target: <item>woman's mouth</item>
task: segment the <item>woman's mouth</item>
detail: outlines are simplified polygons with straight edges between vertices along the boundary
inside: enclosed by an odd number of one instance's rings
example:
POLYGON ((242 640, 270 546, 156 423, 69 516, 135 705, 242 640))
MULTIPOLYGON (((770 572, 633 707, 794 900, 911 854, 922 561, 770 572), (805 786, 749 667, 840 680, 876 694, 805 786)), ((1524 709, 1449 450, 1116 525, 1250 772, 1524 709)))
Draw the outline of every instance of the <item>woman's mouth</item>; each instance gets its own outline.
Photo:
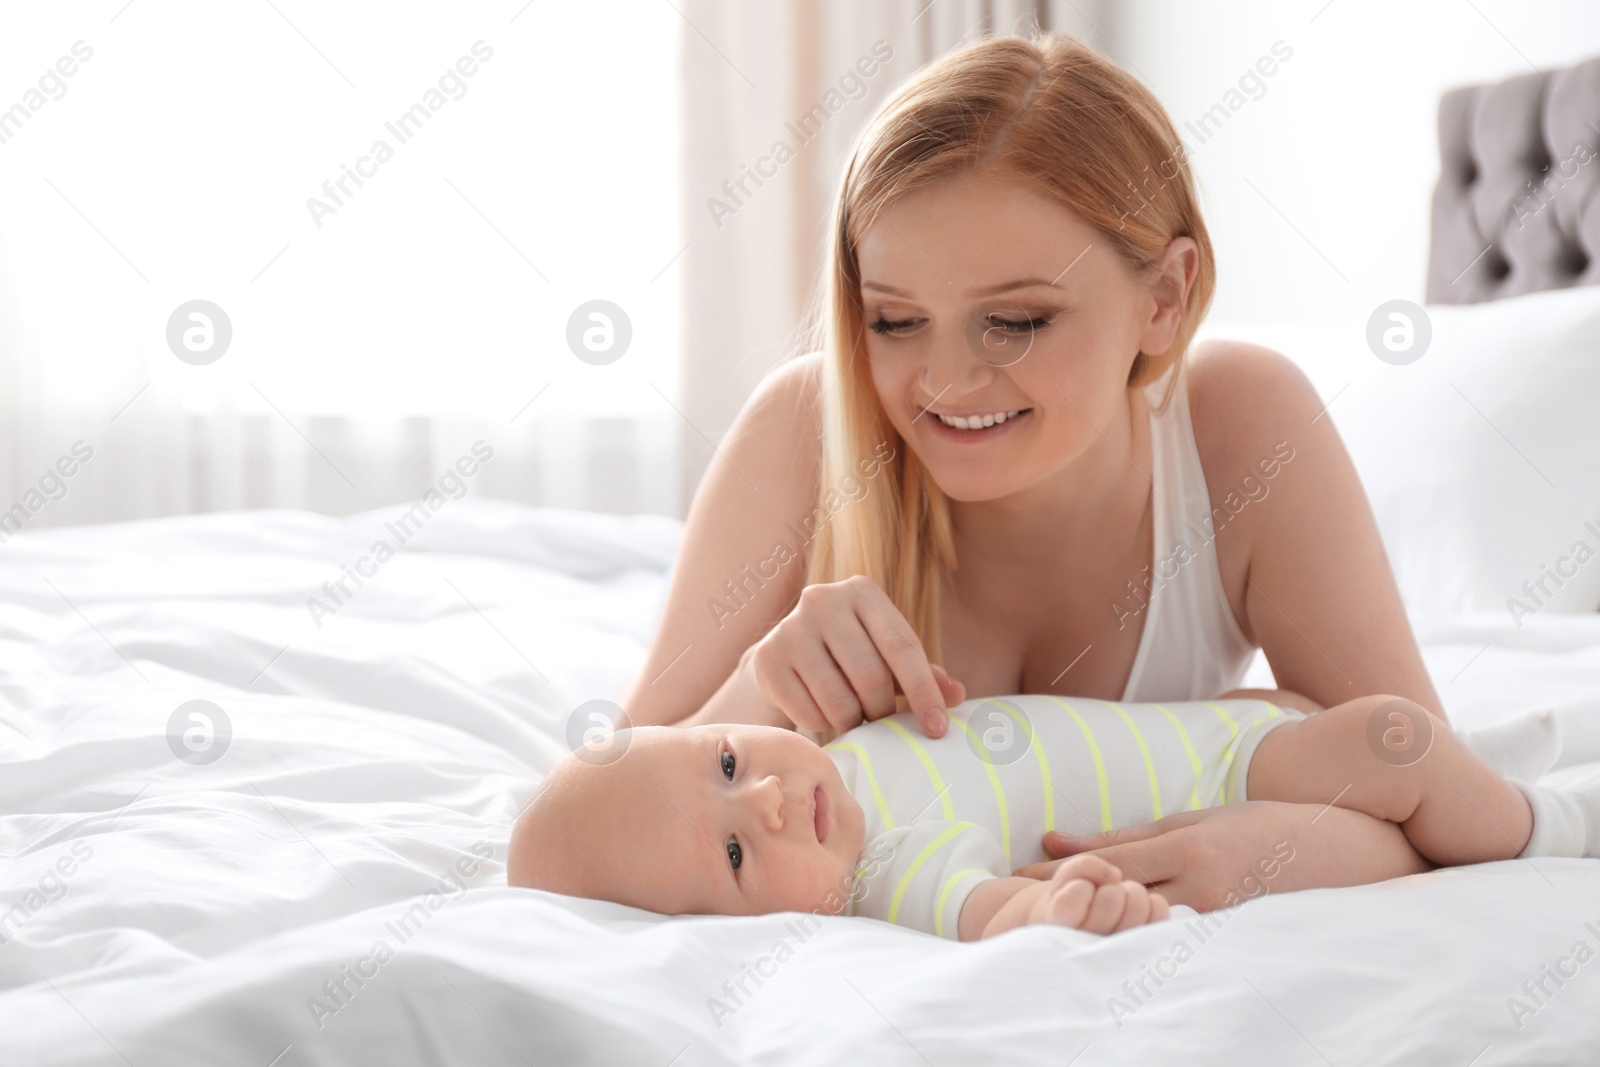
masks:
POLYGON ((814 791, 814 822, 817 839, 819 843, 825 842, 829 829, 828 817, 829 813, 829 802, 826 794, 819 784, 814 791))
POLYGON ((991 440, 1009 432, 1018 423, 1027 419, 1031 413, 1032 408, 1023 408, 962 416, 943 416, 930 411, 925 412, 922 419, 929 424, 929 433, 936 438, 962 444, 973 444, 991 440))

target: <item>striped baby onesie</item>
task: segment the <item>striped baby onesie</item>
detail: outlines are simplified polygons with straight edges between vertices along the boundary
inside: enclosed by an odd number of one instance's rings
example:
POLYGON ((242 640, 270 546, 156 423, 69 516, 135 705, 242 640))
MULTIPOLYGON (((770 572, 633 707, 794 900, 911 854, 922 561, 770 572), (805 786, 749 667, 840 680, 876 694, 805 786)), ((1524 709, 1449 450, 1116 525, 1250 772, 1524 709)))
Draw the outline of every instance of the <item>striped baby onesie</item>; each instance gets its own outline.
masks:
POLYGON ((1257 699, 1128 704, 1038 694, 970 700, 950 710, 951 726, 943 738, 928 738, 908 711, 858 726, 825 747, 865 814, 866 832, 849 911, 955 939, 959 914, 968 894, 984 879, 1010 875, 1017 866, 1048 859, 1040 839, 1048 829, 1081 834, 1148 822, 1172 813, 1246 800, 1246 776, 1255 748, 1270 729, 1305 715, 1257 699))

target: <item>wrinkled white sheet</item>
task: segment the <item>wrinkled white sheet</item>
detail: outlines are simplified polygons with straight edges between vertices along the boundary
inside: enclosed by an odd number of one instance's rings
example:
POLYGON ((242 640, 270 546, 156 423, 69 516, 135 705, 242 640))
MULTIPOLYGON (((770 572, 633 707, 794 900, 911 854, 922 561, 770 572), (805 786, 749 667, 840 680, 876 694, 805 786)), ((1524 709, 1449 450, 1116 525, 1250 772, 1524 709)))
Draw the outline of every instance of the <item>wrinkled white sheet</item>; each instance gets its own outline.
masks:
MULTIPOLYGON (((468 500, 451 503, 318 629, 305 600, 366 553, 392 511, 338 520, 292 512, 239 513, 25 534, 0 549, 0 1064, 441 1064, 1029 1063, 1520 1064, 1593 1062, 1600 1040, 1600 860, 1510 861, 1354 889, 1271 895, 1224 914, 1208 939, 1178 921, 1105 939, 1039 926, 966 946, 859 919, 827 919, 809 932, 787 917, 663 919, 630 909, 504 888, 502 864, 508 820, 561 752, 564 716, 588 698, 618 698, 642 659, 680 527, 665 519, 610 517, 468 500), (223 708, 233 732, 224 756, 207 766, 178 760, 165 737, 174 709, 199 698, 223 708)), ((1435 679, 1462 727, 1485 726, 1537 706, 1557 707, 1569 740, 1562 766, 1600 759, 1600 616, 1415 620, 1435 679)))

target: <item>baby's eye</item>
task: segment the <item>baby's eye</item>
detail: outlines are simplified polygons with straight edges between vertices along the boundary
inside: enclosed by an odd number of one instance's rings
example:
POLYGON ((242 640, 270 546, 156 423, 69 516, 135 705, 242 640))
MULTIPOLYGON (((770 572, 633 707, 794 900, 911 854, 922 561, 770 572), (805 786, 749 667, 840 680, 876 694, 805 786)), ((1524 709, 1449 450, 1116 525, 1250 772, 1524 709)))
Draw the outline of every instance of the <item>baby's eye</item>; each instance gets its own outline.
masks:
POLYGON ((735 767, 735 757, 731 751, 724 751, 721 756, 721 767, 725 777, 730 781, 733 779, 735 767))
POLYGON ((731 866, 736 871, 741 867, 742 861, 742 848, 734 837, 730 837, 727 842, 726 847, 731 866))

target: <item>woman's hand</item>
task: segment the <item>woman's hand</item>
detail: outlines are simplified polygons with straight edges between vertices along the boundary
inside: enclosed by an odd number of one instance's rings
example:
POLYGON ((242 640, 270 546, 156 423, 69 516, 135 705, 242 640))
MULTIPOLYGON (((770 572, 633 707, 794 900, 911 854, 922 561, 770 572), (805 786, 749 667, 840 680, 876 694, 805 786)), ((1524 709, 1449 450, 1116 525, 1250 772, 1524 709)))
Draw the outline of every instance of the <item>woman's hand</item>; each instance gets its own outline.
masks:
POLYGON ((948 729, 947 707, 965 699, 964 687, 927 659, 920 639, 884 591, 867 577, 855 576, 839 582, 813 584, 802 590, 795 608, 755 645, 749 663, 759 688, 770 703, 787 715, 797 728, 827 739, 861 723, 896 712, 896 692, 903 694, 927 736, 939 737, 948 729))
POLYGON ((1434 866, 1415 851, 1398 825, 1354 811, 1328 806, 1256 800, 1177 814, 1147 824, 1083 837, 1050 832, 1044 836, 1044 851, 1059 858, 1018 868, 1018 876, 1050 879, 1064 857, 1098 854, 1173 903, 1204 911, 1231 906, 1270 892, 1365 884, 1429 870, 1434 866))

